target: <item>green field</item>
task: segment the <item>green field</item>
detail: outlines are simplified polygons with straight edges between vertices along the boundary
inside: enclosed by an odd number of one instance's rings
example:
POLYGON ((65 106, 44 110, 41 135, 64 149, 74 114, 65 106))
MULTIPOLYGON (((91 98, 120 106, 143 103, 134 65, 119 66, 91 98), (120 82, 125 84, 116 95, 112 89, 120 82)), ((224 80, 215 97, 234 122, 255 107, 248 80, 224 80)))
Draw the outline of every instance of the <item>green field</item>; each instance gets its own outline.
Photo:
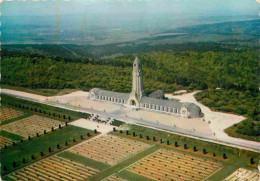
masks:
POLYGON ((19 140, 23 139, 23 137, 12 133, 8 132, 4 130, 1 130, 0 133, 0 135, 11 139, 17 141, 21 141, 19 140))

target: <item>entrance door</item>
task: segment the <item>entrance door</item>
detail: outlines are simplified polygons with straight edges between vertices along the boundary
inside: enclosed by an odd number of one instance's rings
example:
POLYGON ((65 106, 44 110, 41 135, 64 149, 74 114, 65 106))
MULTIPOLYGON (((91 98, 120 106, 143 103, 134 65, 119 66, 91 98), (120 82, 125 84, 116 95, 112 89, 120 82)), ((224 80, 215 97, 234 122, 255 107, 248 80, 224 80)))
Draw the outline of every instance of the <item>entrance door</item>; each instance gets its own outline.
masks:
POLYGON ((133 100, 131 100, 130 103, 130 105, 135 106, 136 106, 136 102, 133 100))

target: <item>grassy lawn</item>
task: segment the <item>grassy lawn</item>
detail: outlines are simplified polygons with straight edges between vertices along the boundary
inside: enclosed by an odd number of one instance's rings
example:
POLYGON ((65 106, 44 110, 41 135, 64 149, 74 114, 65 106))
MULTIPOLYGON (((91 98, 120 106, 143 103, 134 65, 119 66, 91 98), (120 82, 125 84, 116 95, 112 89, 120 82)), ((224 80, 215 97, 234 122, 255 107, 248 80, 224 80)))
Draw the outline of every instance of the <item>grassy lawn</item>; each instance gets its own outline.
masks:
POLYGON ((3 89, 10 89, 19 91, 23 91, 24 92, 36 94, 46 96, 50 96, 61 95, 68 94, 72 92, 78 91, 78 89, 60 89, 62 90, 56 89, 33 89, 22 87, 6 85, 4 84, 5 85, 1 85, 3 89))
POLYGON ((105 169, 109 167, 110 167, 110 165, 100 162, 96 161, 80 155, 78 155, 74 153, 66 151, 63 152, 59 154, 58 155, 65 158, 75 161, 79 163, 81 163, 85 165, 87 165, 93 168, 100 170, 100 171, 105 169))
MULTIPOLYGON (((56 152, 62 150, 57 148, 58 143, 60 146, 65 148, 65 142, 67 141, 69 145, 68 147, 73 145, 79 142, 80 140, 80 136, 83 135, 85 139, 88 139, 87 134, 88 133, 92 133, 90 134, 94 136, 94 135, 93 131, 73 126, 69 126, 62 129, 58 130, 57 130, 51 133, 32 140, 17 145, 6 149, 2 149, 1 152, 1 160, 2 168, 3 170, 3 166, 6 166, 9 172, 18 168, 25 166, 26 164, 23 164, 23 158, 27 160, 27 164, 43 157, 39 154, 42 152, 45 154, 49 154, 49 148, 51 148, 52 152, 56 152), (13 162, 15 162, 21 167, 13 167, 13 162), (32 160, 32 155, 33 155, 37 158, 34 160, 32 160), (73 144, 73 142, 74 137, 75 138, 77 142, 73 144)), ((2 170, 2 174, 6 174, 7 173, 2 170)))
POLYGON ((11 133, 4 130, 1 130, 0 133, 0 135, 11 139, 17 141, 19 141, 24 138, 22 136, 11 133))
POLYGON ((124 170, 122 171, 117 174, 116 175, 120 177, 129 181, 153 181, 153 180, 148 178, 134 173, 126 170, 124 170))
POLYGON ((87 118, 91 115, 90 114, 74 111, 69 110, 52 106, 35 102, 30 101, 17 98, 5 95, 1 95, 2 101, 2 105, 15 109, 22 111, 26 113, 37 114, 43 116, 52 118, 67 122, 79 119, 80 118, 87 118), (65 120, 64 118, 65 115, 65 120))
POLYGON ((159 142, 161 138, 165 143, 168 139, 173 146, 176 141, 177 141, 179 146, 182 147, 187 143, 188 147, 192 149, 195 145, 197 149, 197 150, 201 151, 205 148, 207 152, 211 154, 216 153, 216 155, 223 155, 225 152, 228 157, 232 157, 234 155, 240 154, 241 157, 247 157, 249 162, 249 158, 253 157, 258 160, 260 159, 260 155, 258 153, 250 151, 243 150, 236 148, 226 146, 210 142, 204 141, 197 139, 186 137, 172 133, 170 133, 154 129, 136 125, 129 125, 128 127, 130 128, 129 133, 131 135, 126 135, 126 131, 125 130, 123 134, 118 131, 111 134, 117 134, 131 138, 142 140, 146 140, 146 136, 149 136, 152 141, 154 135, 159 142), (132 134, 134 131, 137 136, 133 138, 132 134), (144 138, 140 139, 139 138, 140 133, 143 137, 144 138))
POLYGON ((118 126, 118 128, 121 124, 125 123, 123 122, 118 120, 114 120, 114 121, 110 124, 114 126, 118 126))

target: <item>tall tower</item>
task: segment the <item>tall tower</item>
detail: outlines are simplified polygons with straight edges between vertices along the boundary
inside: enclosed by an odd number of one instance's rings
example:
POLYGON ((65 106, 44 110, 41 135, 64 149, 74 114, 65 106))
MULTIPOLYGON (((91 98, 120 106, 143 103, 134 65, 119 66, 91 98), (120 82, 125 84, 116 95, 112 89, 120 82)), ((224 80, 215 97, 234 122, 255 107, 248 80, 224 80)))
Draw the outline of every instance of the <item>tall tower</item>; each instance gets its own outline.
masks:
POLYGON ((143 96, 145 96, 144 88, 143 84, 143 80, 142 67, 140 59, 137 56, 133 64, 133 70, 132 74, 133 78, 132 83, 132 92, 130 94, 129 101, 128 99, 128 104, 134 106, 140 106, 140 101, 143 96))

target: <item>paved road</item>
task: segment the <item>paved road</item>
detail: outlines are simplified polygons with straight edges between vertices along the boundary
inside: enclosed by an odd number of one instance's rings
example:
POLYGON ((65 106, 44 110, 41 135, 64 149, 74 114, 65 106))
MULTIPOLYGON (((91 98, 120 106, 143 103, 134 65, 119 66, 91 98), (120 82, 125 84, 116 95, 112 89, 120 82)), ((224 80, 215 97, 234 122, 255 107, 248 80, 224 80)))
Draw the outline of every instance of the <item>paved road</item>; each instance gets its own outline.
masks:
MULTIPOLYGON (((117 116, 118 114, 112 112, 110 114, 106 112, 98 111, 86 108, 78 107, 77 106, 76 111, 89 113, 92 114, 97 114, 101 116, 102 116, 112 117, 116 119, 122 120, 128 123, 140 125, 151 128, 159 130, 161 130, 177 134, 179 134, 184 136, 202 140, 207 141, 238 148, 254 151, 260 153, 260 143, 255 142, 231 137, 228 139, 215 138, 214 136, 196 133, 189 130, 180 129, 173 127, 158 124, 142 120, 135 119, 123 116, 117 116)), ((6 89, 2 89, 2 93, 8 95, 15 97, 41 103, 50 105, 71 110, 74 110, 75 107, 70 105, 64 104, 57 102, 52 102, 45 100, 35 98, 35 96, 31 96, 27 93, 24 95, 19 95, 17 94, 13 91, 6 89)))

